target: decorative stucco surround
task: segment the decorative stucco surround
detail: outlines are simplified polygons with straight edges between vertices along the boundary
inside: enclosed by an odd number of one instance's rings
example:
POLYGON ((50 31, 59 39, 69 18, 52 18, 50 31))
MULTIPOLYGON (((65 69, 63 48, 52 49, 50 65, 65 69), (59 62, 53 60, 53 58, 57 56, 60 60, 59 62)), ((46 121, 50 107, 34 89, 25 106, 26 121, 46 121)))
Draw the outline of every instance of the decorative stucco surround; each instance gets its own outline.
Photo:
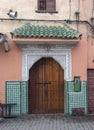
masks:
POLYGON ((64 48, 64 46, 60 45, 47 45, 43 44, 45 45, 30 45, 22 47, 22 80, 27 81, 29 78, 29 70, 34 64, 36 62, 43 57, 50 57, 54 59, 56 61, 61 65, 62 69, 64 69, 64 80, 69 81, 72 79, 72 72, 71 57, 71 47, 69 48, 64 48))

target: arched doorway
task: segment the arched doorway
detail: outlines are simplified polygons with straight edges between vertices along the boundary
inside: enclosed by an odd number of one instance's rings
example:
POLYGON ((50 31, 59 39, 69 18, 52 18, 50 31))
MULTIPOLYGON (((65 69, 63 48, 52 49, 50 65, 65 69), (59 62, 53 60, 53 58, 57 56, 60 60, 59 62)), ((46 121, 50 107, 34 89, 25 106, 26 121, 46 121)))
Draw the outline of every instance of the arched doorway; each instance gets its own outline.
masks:
POLYGON ((28 109, 29 107, 29 113, 57 113, 64 112, 64 71, 61 67, 54 59, 50 58, 42 58, 34 64, 29 71, 29 100, 28 105, 29 103, 28 109))

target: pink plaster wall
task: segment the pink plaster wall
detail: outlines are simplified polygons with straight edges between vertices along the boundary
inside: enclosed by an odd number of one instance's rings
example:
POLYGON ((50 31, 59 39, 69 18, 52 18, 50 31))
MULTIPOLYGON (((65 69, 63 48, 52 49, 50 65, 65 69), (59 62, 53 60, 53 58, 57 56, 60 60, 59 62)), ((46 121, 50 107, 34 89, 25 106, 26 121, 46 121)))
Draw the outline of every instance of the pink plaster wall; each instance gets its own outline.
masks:
POLYGON ((87 43, 88 47, 87 45, 88 49, 88 53, 87 51, 88 55, 88 69, 94 69, 94 38, 88 38, 88 45, 87 43))
POLYGON ((81 80, 85 80, 86 82, 87 78, 87 39, 86 38, 82 38, 79 44, 72 49, 72 77, 74 80, 74 76, 80 76, 81 80))
POLYGON ((10 50, 9 52, 5 52, 4 49, 4 47, 2 43, 0 46, 0 99, 3 103, 5 99, 5 81, 14 80, 14 81, 17 80, 21 80, 22 75, 21 77, 21 75, 22 71, 21 73, 22 69, 21 67, 22 61, 21 50, 13 43, 10 41, 9 42, 10 50))
MULTIPOLYGON (((10 51, 5 53, 3 44, 0 45, 0 74, 1 72, 0 77, 0 99, 3 103, 5 100, 5 81, 19 80, 23 80, 21 79, 22 77, 22 52, 20 48, 11 41, 13 40, 9 40, 10 51)), ((85 80, 86 82, 87 78, 87 69, 93 69, 94 67, 94 61, 93 63, 94 57, 94 39, 88 38, 82 36, 82 38, 78 44, 74 47, 72 49, 72 79, 74 79, 74 76, 80 76, 83 81, 85 80)))

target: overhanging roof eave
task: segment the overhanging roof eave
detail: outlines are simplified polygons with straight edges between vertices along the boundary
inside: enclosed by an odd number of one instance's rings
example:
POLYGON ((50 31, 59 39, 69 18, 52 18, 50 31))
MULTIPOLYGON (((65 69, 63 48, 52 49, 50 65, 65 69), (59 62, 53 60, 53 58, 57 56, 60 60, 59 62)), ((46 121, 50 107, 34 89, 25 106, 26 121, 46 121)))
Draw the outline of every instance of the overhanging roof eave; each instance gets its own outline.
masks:
POLYGON ((56 45, 60 44, 65 46, 69 46, 67 45, 72 46, 73 46, 77 45, 80 41, 80 39, 59 39, 61 38, 57 39, 50 39, 52 38, 49 39, 45 38, 47 39, 39 38, 13 38, 13 41, 16 45, 21 46, 19 45, 23 46, 26 45, 30 45, 34 44, 32 45, 39 44, 37 45, 43 44, 43 45, 47 44, 52 45, 56 45))

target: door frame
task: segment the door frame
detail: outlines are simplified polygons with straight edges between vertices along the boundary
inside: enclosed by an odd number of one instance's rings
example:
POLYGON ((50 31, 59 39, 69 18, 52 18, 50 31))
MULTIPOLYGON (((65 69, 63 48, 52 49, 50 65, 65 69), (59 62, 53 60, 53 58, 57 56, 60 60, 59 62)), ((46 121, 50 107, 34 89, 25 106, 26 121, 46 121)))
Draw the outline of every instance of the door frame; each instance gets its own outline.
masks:
MULTIPOLYGON (((67 81, 71 81, 72 79, 72 62, 71 64, 72 59, 71 50, 72 52, 71 48, 65 48, 61 46, 63 45, 56 45, 58 46, 51 45, 49 50, 45 45, 45 44, 43 45, 32 45, 32 48, 31 46, 23 47, 22 48, 22 80, 24 81, 28 81, 29 79, 29 70, 34 64, 36 62, 40 59, 44 57, 47 57, 45 58, 49 57, 53 58, 56 62, 60 64, 61 67, 64 71, 64 80, 67 81)), ((65 92, 64 95, 64 113, 66 113, 66 109, 69 109, 65 107, 68 105, 67 104, 67 98, 65 92)))
POLYGON ((72 62, 71 64, 72 59, 71 56, 72 58, 71 53, 71 49, 64 49, 62 48, 58 49, 58 47, 53 49, 51 52, 51 50, 49 51, 44 49, 38 48, 35 46, 35 48, 23 48, 22 51, 22 80, 27 81, 29 78, 29 70, 33 65, 36 62, 40 59, 44 57, 45 58, 49 57, 53 58, 56 62, 60 64, 61 67, 64 71, 64 80, 67 81, 71 81, 72 79, 72 62))

